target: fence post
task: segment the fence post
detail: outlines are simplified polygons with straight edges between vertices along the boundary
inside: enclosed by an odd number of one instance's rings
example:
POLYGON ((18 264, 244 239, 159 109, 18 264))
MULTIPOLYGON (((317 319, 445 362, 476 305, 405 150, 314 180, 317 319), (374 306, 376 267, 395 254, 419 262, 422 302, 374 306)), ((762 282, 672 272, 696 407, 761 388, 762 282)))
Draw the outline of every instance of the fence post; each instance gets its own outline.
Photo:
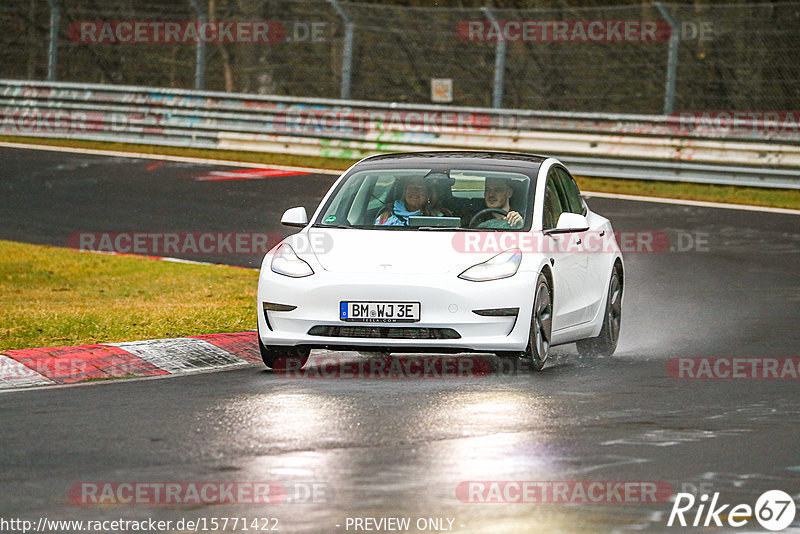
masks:
MULTIPOLYGON (((503 94, 504 90, 504 77, 506 54, 507 47, 506 43, 502 37, 498 37, 495 53, 494 73, 492 103, 492 107, 498 109, 502 107, 503 94)), ((489 7, 480 8, 492 23, 496 23, 497 20, 489 7)))
MULTIPOLYGON (((196 45, 195 90, 205 90, 206 56, 206 44, 203 39, 198 39, 196 45)), ((205 9, 198 4, 197 0, 189 0, 190 4, 197 14, 197 19, 200 24, 208 23, 208 15, 205 9)))
POLYGON ((665 6, 660 2, 653 3, 662 16, 670 26, 672 31, 669 42, 668 58, 664 104, 664 115, 669 115, 674 111, 678 58, 678 48, 681 37, 680 32, 680 25, 665 6))
POLYGON ((345 34, 343 50, 342 65, 340 96, 341 99, 350 99, 352 67, 353 41, 354 37, 354 24, 347 13, 337 0, 329 0, 329 2, 342 19, 345 25, 345 34))
POLYGON ((58 41, 58 29, 60 18, 60 7, 57 0, 47 0, 50 11, 49 44, 48 61, 48 81, 56 81, 57 77, 57 63, 58 41))

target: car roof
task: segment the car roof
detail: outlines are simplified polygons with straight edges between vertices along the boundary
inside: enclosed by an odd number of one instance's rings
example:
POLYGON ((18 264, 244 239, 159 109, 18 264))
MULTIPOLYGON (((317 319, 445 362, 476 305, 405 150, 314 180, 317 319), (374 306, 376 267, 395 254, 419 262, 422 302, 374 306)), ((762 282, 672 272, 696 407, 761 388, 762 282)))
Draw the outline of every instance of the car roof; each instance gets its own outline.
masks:
POLYGON ((360 161, 358 165, 374 164, 390 164, 395 161, 410 165, 418 164, 423 166, 428 165, 447 164, 451 165, 458 159, 458 164, 471 165, 508 165, 533 164, 537 166, 546 160, 546 156, 518 153, 486 151, 427 151, 425 152, 395 153, 371 156, 360 161))

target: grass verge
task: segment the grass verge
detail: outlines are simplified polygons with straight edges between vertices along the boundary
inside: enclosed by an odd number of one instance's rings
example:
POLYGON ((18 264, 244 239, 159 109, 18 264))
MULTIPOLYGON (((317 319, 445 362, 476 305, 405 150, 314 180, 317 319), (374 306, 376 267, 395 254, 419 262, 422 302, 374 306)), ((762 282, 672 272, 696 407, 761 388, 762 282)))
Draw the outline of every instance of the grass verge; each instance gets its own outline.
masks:
POLYGON ((0 241, 0 350, 124 341, 250 330, 255 327, 255 298, 258 271, 218 265, 193 265, 142 258, 85 253, 70 249, 0 241))
MULTIPOLYGON (((581 190, 692 200, 796 209, 800 209, 800 190, 789 190, 658 181, 577 177, 581 190)), ((0 141, 15 142, 93 149, 193 157, 211 159, 339 170, 345 170, 357 160, 348 159, 264 153, 245 151, 233 151, 157 146, 94 141, 12 136, 0 136, 0 141)))

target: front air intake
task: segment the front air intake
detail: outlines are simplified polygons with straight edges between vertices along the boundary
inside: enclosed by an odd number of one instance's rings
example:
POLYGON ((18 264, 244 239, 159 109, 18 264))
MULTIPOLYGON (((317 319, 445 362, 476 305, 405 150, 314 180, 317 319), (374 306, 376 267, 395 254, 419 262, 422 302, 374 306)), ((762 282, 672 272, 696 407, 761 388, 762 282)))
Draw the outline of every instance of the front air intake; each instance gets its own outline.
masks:
POLYGON ((401 339, 461 339, 460 333, 450 328, 393 327, 381 326, 325 326, 319 325, 313 327, 308 331, 308 335, 329 337, 358 338, 401 339))

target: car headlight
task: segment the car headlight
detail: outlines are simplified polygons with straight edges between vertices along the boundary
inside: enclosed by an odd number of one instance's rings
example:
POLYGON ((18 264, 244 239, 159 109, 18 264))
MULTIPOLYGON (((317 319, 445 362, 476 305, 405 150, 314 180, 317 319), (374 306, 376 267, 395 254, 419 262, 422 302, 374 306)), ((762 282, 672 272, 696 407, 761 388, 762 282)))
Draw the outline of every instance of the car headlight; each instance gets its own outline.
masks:
POLYGON ((287 244, 282 244, 275 251, 271 264, 271 270, 276 273, 287 276, 298 278, 312 275, 314 272, 308 263, 298 257, 292 248, 287 244))
POLYGON ((484 281, 501 279, 513 276, 518 270, 522 255, 520 249, 512 249, 503 252, 482 263, 473 266, 467 269, 459 275, 459 278, 471 281, 484 281))

